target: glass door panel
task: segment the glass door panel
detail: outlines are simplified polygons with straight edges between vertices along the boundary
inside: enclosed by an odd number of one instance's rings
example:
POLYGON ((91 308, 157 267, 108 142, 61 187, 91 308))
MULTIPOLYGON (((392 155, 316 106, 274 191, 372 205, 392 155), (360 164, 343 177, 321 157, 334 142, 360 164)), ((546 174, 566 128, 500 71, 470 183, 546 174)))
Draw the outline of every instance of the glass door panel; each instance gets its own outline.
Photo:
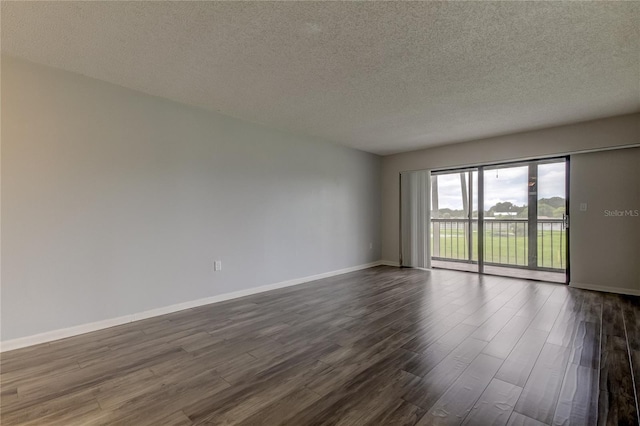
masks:
POLYGON ((524 165, 509 167, 484 168, 484 251, 484 265, 509 265, 527 267, 529 256, 528 233, 528 179, 529 167, 524 165))
POLYGON ((431 242, 432 266, 478 272, 477 262, 478 258, 477 241, 478 224, 477 203, 477 169, 470 169, 453 172, 437 173, 432 173, 431 188, 431 242))
POLYGON ((502 275, 566 283, 566 251, 567 241, 563 218, 566 206, 566 163, 563 159, 534 161, 512 165, 485 167, 483 171, 484 183, 484 218, 483 222, 484 234, 484 252, 483 272, 502 275))
POLYGON ((538 164, 537 195, 537 218, 538 236, 537 241, 538 257, 538 269, 566 270, 566 249, 567 245, 565 221, 566 215, 566 166, 565 162, 538 164))

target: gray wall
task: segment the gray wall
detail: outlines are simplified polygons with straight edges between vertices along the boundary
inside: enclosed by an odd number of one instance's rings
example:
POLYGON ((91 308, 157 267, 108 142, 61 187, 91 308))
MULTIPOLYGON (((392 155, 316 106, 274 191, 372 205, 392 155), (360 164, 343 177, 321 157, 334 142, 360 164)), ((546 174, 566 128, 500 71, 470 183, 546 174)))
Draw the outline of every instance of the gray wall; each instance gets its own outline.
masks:
POLYGON ((583 154, 571 156, 571 179, 570 198, 571 236, 570 240, 571 266, 571 285, 588 288, 601 287, 617 292, 631 293, 640 295, 640 148, 629 149, 583 154), (580 203, 586 203, 587 211, 580 211, 580 203))
MULTIPOLYGON (((399 261, 399 175, 401 171, 444 168, 546 156, 559 155, 586 150, 621 147, 640 143, 640 113, 528 132, 433 148, 383 157, 382 174, 382 257, 386 262, 395 263, 399 261)), ((572 253, 571 260, 574 270, 591 261, 591 257, 581 258, 578 253, 572 253)), ((587 221, 572 228, 572 237, 576 234, 582 232, 588 233, 592 224, 587 221)), ((582 176, 572 176, 572 184, 590 191, 590 184, 581 180, 582 176)), ((604 173, 613 170, 614 166, 603 162, 599 166, 604 173)))
POLYGON ((288 134, 129 90, 84 77, 11 58, 2 57, 2 341, 139 312, 173 304, 364 264, 380 259, 380 158, 324 141, 288 134), (213 259, 223 260, 223 271, 212 272, 213 259))

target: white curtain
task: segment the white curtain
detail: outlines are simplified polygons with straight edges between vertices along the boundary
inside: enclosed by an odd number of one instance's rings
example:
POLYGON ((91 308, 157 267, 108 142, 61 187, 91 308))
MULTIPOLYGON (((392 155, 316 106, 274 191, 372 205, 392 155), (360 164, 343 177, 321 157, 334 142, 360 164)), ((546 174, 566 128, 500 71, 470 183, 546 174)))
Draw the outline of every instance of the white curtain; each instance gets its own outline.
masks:
POLYGON ((401 266, 412 267, 430 268, 430 198, 430 171, 412 171, 410 172, 402 172, 400 178, 400 210, 401 266))

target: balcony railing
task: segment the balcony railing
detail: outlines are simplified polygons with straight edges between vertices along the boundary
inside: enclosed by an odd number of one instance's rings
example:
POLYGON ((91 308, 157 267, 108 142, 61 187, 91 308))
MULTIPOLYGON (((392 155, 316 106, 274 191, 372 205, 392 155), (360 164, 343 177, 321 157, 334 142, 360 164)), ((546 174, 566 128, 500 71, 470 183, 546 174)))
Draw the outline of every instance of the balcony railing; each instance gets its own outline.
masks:
MULTIPOLYGON (((492 219, 484 220, 484 263, 494 265, 505 265, 529 268, 529 242, 528 229, 529 225, 527 219, 492 219)), ((431 252, 434 259, 478 262, 477 243, 478 223, 476 219, 470 221, 466 219, 431 219, 431 252), (471 225, 471 232, 467 231, 471 225)), ((537 219, 537 262, 536 269, 561 270, 566 269, 566 230, 563 225, 563 219, 537 219)))

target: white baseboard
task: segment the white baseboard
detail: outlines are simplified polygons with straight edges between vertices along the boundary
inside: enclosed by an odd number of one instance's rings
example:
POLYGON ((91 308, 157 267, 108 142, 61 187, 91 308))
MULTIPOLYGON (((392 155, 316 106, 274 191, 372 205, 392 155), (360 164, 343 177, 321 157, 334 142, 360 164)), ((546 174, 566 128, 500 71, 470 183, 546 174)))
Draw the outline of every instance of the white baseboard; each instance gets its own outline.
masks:
MULTIPOLYGON (((395 267, 401 267, 400 263, 396 261, 382 260, 380 261, 380 265, 390 266, 395 267)), ((427 271, 431 271, 433 269, 429 268, 413 267, 411 268, 416 269, 427 271)))
POLYGON ((569 285, 570 287, 588 290, 621 294, 640 296, 640 289, 632 289, 620 287, 612 287, 583 283, 575 282, 571 281, 569 285))
POLYGON ((277 289, 293 286, 325 278, 382 265, 381 261, 370 263, 291 280, 266 285, 208 297, 149 310, 119 317, 51 331, 15 339, 0 342, 0 352, 18 349, 38 344, 45 343, 86 333, 132 322, 165 314, 171 313, 200 306, 251 295, 277 289))

